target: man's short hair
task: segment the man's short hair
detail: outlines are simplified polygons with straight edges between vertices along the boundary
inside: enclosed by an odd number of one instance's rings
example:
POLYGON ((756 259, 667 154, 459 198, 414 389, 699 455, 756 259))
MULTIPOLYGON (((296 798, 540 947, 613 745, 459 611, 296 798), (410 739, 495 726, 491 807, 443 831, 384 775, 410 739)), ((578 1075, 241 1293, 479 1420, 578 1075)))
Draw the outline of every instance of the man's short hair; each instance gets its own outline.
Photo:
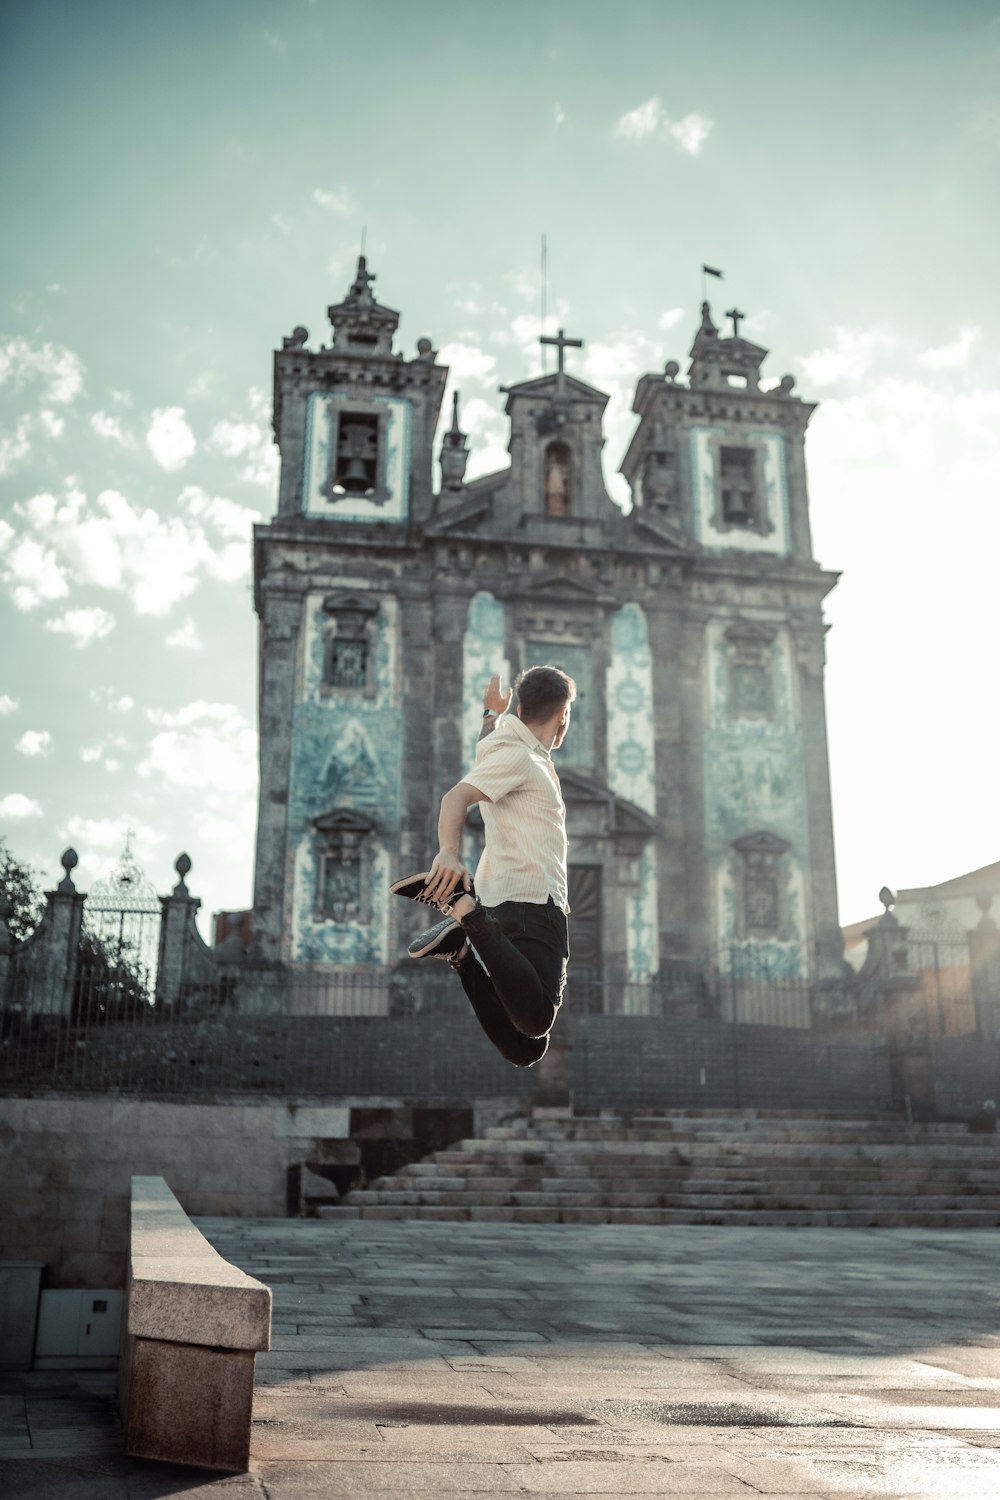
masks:
POLYGON ((529 668, 520 674, 514 684, 522 719, 528 723, 541 723, 551 718, 576 697, 576 685, 573 679, 560 669, 547 665, 529 668))

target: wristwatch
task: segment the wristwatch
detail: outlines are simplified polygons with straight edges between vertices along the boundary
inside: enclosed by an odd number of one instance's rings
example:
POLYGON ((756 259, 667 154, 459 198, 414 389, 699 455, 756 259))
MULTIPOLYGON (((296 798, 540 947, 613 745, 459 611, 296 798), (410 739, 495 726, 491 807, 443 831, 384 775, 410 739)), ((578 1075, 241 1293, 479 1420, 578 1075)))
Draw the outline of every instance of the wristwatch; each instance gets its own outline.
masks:
POLYGON ((485 709, 482 716, 484 719, 492 717, 499 717, 494 710, 485 709))

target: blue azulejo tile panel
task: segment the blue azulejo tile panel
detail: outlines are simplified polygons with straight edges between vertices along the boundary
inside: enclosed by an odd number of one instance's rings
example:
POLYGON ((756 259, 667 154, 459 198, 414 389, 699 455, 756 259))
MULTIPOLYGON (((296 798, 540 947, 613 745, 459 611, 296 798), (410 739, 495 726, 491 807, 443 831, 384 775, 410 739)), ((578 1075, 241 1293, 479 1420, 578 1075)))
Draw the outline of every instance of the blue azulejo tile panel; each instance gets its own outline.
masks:
POLYGON ((310 594, 304 606, 302 672, 298 701, 293 712, 288 818, 292 866, 292 902, 289 957, 294 963, 381 964, 388 961, 389 901, 387 886, 400 828, 403 726, 401 696, 397 670, 399 622, 397 601, 389 595, 378 600, 379 608, 371 623, 372 670, 366 688, 325 688, 323 683, 324 635, 331 623, 322 610, 323 591, 310 594), (363 896, 359 918, 337 922, 320 913, 317 895, 323 841, 315 826, 317 818, 339 811, 357 814, 371 826, 360 857, 363 896))
MULTIPOLYGON (((639 604, 632 602, 618 610, 611 621, 610 657, 606 680, 608 783, 613 791, 655 817, 656 813, 655 750, 652 659, 646 618, 639 604)), ((642 852, 638 889, 626 897, 626 946, 628 978, 638 982, 649 978, 658 969, 657 867, 655 846, 651 841, 642 852)))
POLYGON ((505 629, 504 605, 487 591, 480 591, 469 601, 466 626, 463 639, 462 702, 462 735, 463 755, 466 766, 473 765, 477 743, 482 726, 483 692, 491 676, 498 672, 503 675, 505 686, 510 686, 510 667, 504 653, 505 629))
POLYGON ((790 537, 784 439, 781 433, 761 430, 732 435, 721 425, 695 425, 690 432, 695 534, 702 547, 784 555, 790 551, 790 537), (752 446, 758 455, 760 495, 767 524, 766 529, 719 525, 719 448, 728 441, 737 446, 752 446))
POLYGON ((716 621, 707 626, 706 672, 709 710, 705 730, 703 763, 705 794, 706 844, 713 885, 714 934, 717 945, 725 950, 727 963, 767 977, 797 977, 808 972, 807 876, 809 857, 805 766, 792 671, 792 652, 786 630, 775 626, 775 639, 762 650, 760 662, 768 677, 754 708, 742 709, 734 696, 731 656, 733 648, 726 636, 727 621, 716 621), (773 936, 747 938, 741 914, 741 882, 745 877, 745 859, 736 846, 738 841, 757 834, 770 834, 787 846, 773 864, 774 878, 780 883, 779 900, 780 922, 773 936))
POLYGON ((361 495, 335 494, 331 487, 331 456, 341 415, 360 405, 356 391, 312 392, 307 405, 305 472, 302 503, 303 510, 308 516, 344 520, 402 522, 408 515, 412 412, 410 403, 404 399, 366 393, 360 406, 366 414, 377 413, 379 424, 379 492, 376 499, 361 495))

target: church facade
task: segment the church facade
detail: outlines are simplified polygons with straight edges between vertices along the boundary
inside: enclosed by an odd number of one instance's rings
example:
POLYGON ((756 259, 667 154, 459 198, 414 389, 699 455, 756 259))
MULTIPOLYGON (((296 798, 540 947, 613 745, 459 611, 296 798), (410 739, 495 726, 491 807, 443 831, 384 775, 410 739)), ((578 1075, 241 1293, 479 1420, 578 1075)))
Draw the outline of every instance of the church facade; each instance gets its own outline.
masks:
MULTIPOLYGON (((435 849, 438 799, 472 764, 488 675, 550 662, 577 681, 572 729, 557 757, 570 836, 571 968, 642 984, 670 962, 726 963, 750 974, 821 981, 841 974, 824 704, 822 600, 837 579, 812 559, 803 435, 814 407, 794 395, 791 376, 762 391, 760 369, 767 352, 739 335, 722 336, 704 303, 686 380, 675 362, 638 380, 633 407, 639 421, 620 466, 633 495, 627 515, 607 494, 602 468, 604 395, 567 369, 578 341, 557 337, 557 372, 505 388, 510 467, 470 480, 457 396, 437 438, 448 371, 425 338, 410 359, 393 349, 399 314, 376 300, 363 256, 345 300, 330 308, 331 345, 313 350, 299 327, 274 356, 274 429, 282 460, 277 516, 255 530, 255 601, 260 623, 260 789, 253 924, 260 955, 295 968, 382 972, 403 957, 414 912, 387 892, 391 877, 426 866, 435 849)), ((467 834, 469 863, 481 836, 474 811, 467 834)))

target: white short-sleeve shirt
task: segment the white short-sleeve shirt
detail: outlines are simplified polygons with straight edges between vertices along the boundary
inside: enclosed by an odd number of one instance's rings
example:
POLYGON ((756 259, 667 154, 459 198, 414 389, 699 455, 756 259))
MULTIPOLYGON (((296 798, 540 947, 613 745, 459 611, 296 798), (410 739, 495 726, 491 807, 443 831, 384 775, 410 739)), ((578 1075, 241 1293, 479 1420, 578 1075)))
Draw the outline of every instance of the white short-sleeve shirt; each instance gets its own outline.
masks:
POLYGON ((550 896, 559 908, 568 913, 566 809, 551 754, 515 714, 501 716, 492 732, 478 743, 475 764, 462 779, 484 795, 480 806, 486 833, 485 848, 475 874, 476 893, 484 904, 493 907, 510 900, 545 904, 550 896))

